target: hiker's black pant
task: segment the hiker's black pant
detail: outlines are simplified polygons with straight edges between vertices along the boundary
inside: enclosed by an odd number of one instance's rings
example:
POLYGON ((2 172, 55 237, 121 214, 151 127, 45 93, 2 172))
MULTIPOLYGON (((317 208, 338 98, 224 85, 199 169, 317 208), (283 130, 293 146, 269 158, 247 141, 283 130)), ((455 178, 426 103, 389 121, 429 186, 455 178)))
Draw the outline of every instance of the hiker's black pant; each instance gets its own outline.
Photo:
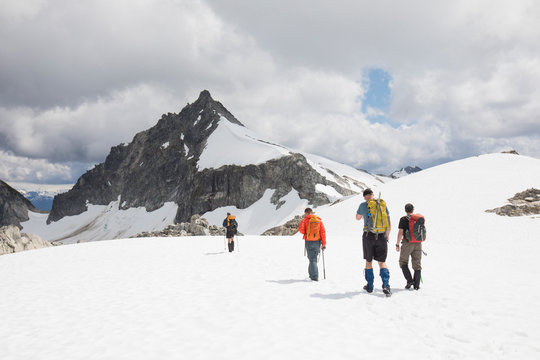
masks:
POLYGON ((385 262, 387 257, 388 250, 388 246, 386 237, 385 233, 376 234, 369 232, 364 232, 362 237, 364 258, 366 261, 371 262, 375 260, 379 262, 385 262))

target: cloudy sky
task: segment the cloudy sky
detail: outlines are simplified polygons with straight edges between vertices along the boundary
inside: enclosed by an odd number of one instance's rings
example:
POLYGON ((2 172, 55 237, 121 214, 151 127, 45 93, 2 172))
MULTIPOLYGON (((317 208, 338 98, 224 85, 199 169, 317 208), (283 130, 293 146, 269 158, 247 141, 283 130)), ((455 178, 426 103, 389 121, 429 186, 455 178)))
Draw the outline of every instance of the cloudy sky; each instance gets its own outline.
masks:
POLYGON ((104 0, 82 1, 60 0, 0 0, 0 180, 46 183, 73 183, 91 165, 103 162, 111 146, 130 141, 136 133, 154 125, 164 112, 178 112, 205 88, 248 127, 283 145, 318 154, 374 172, 387 173, 408 165, 427 167, 469 156, 515 148, 519 153, 540 158, 540 2, 533 0, 420 1, 350 0, 317 1, 303 0, 104 0))

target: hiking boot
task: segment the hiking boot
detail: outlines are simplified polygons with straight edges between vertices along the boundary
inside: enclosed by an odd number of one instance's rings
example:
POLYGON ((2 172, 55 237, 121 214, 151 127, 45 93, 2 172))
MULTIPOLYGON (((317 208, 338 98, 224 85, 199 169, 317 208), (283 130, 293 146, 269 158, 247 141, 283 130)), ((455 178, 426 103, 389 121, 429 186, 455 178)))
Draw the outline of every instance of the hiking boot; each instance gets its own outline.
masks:
POLYGON ((383 287, 383 293, 387 296, 385 297, 389 297, 393 294, 392 293, 390 289, 390 287, 383 287))
POLYGON ((411 289, 411 286, 412 288, 414 284, 412 280, 411 281, 407 281, 407 283, 405 287, 405 289, 411 289))
POLYGON ((373 292, 373 288, 372 288, 367 285, 366 285, 362 288, 369 293, 372 293, 373 292))

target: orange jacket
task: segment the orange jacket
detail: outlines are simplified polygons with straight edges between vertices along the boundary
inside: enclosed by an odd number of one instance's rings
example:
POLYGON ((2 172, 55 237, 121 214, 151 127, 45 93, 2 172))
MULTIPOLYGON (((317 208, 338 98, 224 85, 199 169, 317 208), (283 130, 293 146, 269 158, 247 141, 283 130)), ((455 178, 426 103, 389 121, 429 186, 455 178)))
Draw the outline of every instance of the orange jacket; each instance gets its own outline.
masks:
MULTIPOLYGON (((303 220, 301 222, 298 229, 299 232, 304 235, 303 238, 305 239, 306 230, 310 217, 316 215, 310 214, 305 216, 303 220)), ((322 246, 326 246, 326 234, 324 225, 321 219, 320 228, 320 239, 322 242, 322 246)), ((313 241, 319 241, 317 240, 310 240, 313 241)))

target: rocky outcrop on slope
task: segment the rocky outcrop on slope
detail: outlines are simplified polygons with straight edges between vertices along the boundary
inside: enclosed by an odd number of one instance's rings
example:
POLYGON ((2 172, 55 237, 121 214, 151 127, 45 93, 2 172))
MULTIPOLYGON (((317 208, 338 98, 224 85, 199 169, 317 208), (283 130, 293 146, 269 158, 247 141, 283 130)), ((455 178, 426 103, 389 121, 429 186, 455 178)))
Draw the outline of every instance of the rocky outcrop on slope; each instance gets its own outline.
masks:
POLYGON ((244 166, 228 165, 216 169, 210 168, 199 171, 197 165, 209 137, 222 120, 243 126, 222 104, 212 99, 209 92, 205 90, 193 104, 189 104, 178 114, 164 114, 155 126, 136 135, 130 144, 113 147, 105 162, 86 172, 70 191, 56 196, 47 222, 57 221, 65 216, 77 215, 87 210, 87 204, 107 205, 120 199, 120 208, 145 207, 148 212, 157 209, 167 202, 175 202, 178 206, 175 223, 187 222, 193 214, 201 214, 225 206, 235 206, 242 209, 248 207, 261 198, 267 189, 275 189, 271 202, 280 207, 279 199, 294 189, 314 206, 330 203, 326 195, 316 191, 315 184, 330 185, 341 195, 352 195, 352 191, 326 179, 311 167, 303 155, 293 153, 261 164, 244 166))
POLYGON ((24 196, 7 184, 0 180, 0 226, 14 225, 21 229, 22 227, 20 223, 29 220, 28 211, 38 211, 24 196))
POLYGON ((516 151, 517 150, 512 149, 511 150, 501 151, 501 153, 509 154, 518 155, 520 154, 516 151))
POLYGON ((32 234, 21 233, 19 227, 12 225, 0 227, 0 255, 18 252, 26 250, 35 249, 52 246, 52 244, 40 238, 39 236, 32 234))
POLYGON ((495 213, 502 216, 513 216, 536 215, 540 214, 540 190, 533 188, 531 188, 519 193, 518 193, 513 197, 507 200, 511 203, 495 209, 486 210, 486 212, 495 213))
POLYGON ((145 237, 168 237, 191 236, 225 236, 225 228, 214 225, 209 225, 208 221, 204 218, 201 218, 200 215, 193 215, 190 220, 190 222, 185 222, 177 224, 171 225, 160 231, 152 232, 143 232, 130 237, 132 238, 145 237))
POLYGON ((298 232, 298 228, 303 218, 304 217, 300 215, 296 215, 293 219, 288 221, 282 225, 266 230, 262 235, 265 236, 287 236, 296 234, 298 232))

